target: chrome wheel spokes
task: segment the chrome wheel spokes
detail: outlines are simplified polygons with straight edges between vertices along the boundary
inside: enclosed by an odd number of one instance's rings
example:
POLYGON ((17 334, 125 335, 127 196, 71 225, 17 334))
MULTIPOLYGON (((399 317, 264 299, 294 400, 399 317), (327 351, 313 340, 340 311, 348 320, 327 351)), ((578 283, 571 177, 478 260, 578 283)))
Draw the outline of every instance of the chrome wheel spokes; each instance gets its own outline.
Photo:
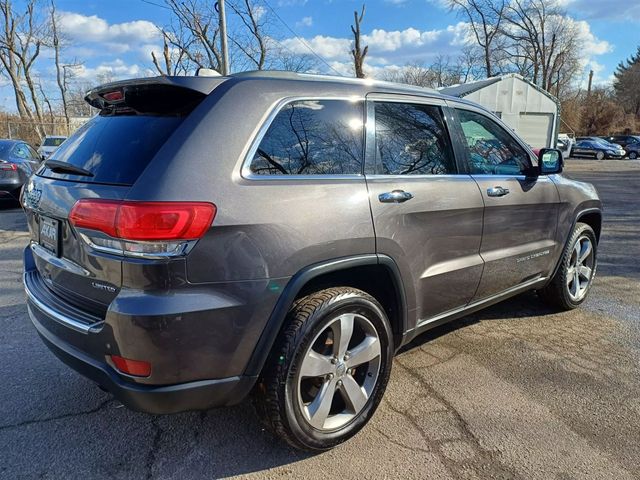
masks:
POLYGON ((566 278, 566 283, 569 295, 573 301, 579 301, 585 296, 593 275, 593 270, 595 263, 595 259, 592 242, 590 238, 586 236, 580 236, 574 245, 569 262, 566 278))
POLYGON ((349 423, 362 411, 371 395, 378 379, 381 356, 380 340, 376 330, 369 320, 360 314, 345 313, 333 319, 315 338, 303 358, 297 377, 297 396, 300 409, 308 422, 313 428, 324 431, 339 429, 349 423))

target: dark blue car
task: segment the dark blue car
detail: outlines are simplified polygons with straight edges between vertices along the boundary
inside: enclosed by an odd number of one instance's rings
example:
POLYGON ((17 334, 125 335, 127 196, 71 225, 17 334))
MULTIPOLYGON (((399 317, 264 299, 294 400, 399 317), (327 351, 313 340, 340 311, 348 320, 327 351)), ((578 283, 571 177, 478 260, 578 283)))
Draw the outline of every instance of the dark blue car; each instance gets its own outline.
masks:
POLYGON ((0 139, 0 198, 10 198, 18 200, 23 185, 40 163, 40 158, 36 151, 30 145, 23 141, 19 140, 0 139))

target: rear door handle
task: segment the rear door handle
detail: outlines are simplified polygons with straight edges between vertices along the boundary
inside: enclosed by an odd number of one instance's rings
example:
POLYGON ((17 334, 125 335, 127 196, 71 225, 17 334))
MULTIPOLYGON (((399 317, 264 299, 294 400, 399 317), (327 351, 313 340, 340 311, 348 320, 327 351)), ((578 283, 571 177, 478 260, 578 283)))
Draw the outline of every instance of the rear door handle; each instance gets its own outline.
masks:
POLYGON ((402 203, 409 200, 413 198, 413 196, 411 193, 400 190, 393 190, 393 191, 380 194, 378 198, 381 203, 402 203))
POLYGON ((494 187, 488 188, 487 191, 488 196, 493 197, 501 197, 506 195, 510 193, 508 188, 504 188, 500 186, 496 186, 494 187))

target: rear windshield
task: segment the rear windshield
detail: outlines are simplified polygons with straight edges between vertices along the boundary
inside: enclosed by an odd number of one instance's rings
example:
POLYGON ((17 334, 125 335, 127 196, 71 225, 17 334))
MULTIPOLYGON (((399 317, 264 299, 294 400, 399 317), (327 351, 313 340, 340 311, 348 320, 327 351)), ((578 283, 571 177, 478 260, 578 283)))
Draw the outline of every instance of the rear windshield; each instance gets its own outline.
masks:
POLYGON ((72 180, 86 182, 129 185, 133 184, 158 151, 183 120, 184 116, 124 115, 100 114, 89 121, 72 134, 64 144, 54 152, 50 159, 68 163, 93 173, 92 177, 50 171, 45 165, 38 175, 51 178, 72 180))
POLYGON ((46 147, 52 146, 56 146, 54 147, 60 146, 65 139, 66 138, 45 138, 44 143, 43 141, 43 146, 48 146, 46 147))

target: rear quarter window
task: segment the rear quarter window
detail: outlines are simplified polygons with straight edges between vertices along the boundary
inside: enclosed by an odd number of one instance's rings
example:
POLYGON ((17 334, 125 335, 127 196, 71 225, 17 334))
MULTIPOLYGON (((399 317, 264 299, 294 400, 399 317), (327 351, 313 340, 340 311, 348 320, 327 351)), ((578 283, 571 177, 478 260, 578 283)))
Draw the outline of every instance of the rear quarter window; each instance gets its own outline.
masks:
POLYGON ((250 163, 250 172, 255 175, 338 175, 362 173, 363 146, 363 102, 342 100, 301 100, 286 104, 276 115, 260 142, 250 163))

